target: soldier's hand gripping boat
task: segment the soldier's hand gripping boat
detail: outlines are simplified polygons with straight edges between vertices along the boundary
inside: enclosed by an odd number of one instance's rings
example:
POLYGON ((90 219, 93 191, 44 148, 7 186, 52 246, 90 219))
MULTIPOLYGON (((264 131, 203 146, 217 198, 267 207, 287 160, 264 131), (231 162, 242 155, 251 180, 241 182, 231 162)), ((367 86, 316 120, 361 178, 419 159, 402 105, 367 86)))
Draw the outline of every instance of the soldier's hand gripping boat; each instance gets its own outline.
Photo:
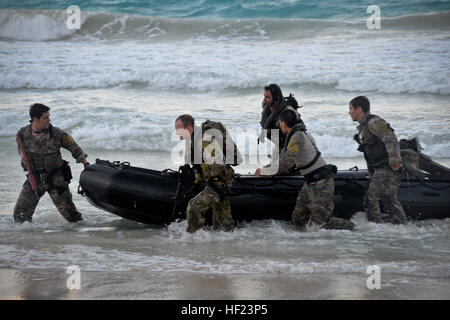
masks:
MULTIPOLYGON (((80 177, 79 193, 86 196, 93 205, 124 218, 150 224, 166 224, 181 218, 186 218, 185 210, 188 201, 199 191, 193 182, 193 172, 191 166, 182 166, 179 171, 168 170, 160 171, 134 167, 128 163, 112 162, 97 159, 96 163, 85 168, 80 177)), ((233 217, 236 221, 262 219, 277 219, 290 220, 298 192, 305 181, 302 175, 280 176, 236 175, 229 193, 233 217)), ((450 169, 435 162, 425 155, 419 152, 419 168, 423 174, 418 176, 404 175, 399 188, 399 199, 409 219, 441 219, 450 217, 450 169)), ((364 211, 363 198, 369 182, 368 171, 353 169, 338 171, 335 177, 335 207, 334 215, 348 219, 357 211, 364 211)))

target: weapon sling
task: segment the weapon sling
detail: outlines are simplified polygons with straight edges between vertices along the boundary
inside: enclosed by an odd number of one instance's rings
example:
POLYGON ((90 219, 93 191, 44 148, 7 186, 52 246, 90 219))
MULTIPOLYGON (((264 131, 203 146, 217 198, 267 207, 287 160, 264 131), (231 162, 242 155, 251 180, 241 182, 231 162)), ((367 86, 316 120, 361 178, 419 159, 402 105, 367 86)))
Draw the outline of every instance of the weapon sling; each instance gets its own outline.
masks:
POLYGON ((36 179, 31 166, 30 160, 25 150, 25 148, 22 140, 20 134, 17 134, 17 140, 19 144, 21 159, 22 161, 25 165, 28 172, 28 178, 30 182, 31 187, 34 192, 37 199, 39 199, 39 197, 37 189, 37 184, 36 179))

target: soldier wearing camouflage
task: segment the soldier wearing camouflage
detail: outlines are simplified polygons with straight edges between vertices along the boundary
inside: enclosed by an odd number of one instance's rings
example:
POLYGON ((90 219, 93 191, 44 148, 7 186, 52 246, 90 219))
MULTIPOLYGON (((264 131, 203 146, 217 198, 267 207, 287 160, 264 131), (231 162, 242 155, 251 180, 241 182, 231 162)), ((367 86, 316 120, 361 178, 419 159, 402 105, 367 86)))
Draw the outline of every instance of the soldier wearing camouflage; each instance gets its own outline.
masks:
MULTIPOLYGON (((295 208, 292 214, 292 220, 294 224, 301 228, 305 228, 310 221, 327 229, 353 229, 353 223, 343 219, 332 216, 334 208, 334 182, 333 173, 331 168, 322 157, 312 136, 307 132, 303 122, 297 122, 294 118, 299 116, 293 108, 289 108, 280 114, 280 123, 283 131, 287 133, 285 145, 280 156, 279 168, 277 174, 288 172, 294 165, 305 178, 306 182, 303 185, 298 195, 295 208)), ((264 175, 268 174, 267 168, 262 168, 260 173, 264 175)))
MULTIPOLYGON (((17 134, 17 139, 21 139, 26 153, 30 162, 31 168, 37 181, 37 191, 33 192, 29 178, 24 182, 23 187, 14 209, 14 218, 16 222, 32 221, 32 217, 40 198, 47 192, 60 213, 67 221, 74 222, 82 220, 81 214, 77 210, 72 200, 72 195, 69 189, 70 169, 67 164, 62 158, 60 148, 64 148, 69 150, 78 163, 88 164, 86 161, 87 154, 77 145, 72 137, 62 130, 49 124, 49 108, 40 104, 33 104, 30 109, 30 115, 35 122, 48 122, 36 132, 33 128, 33 124, 28 125, 20 129, 17 134), (44 111, 35 117, 32 110, 44 111)), ((22 160, 21 164, 25 171, 28 169, 22 160)), ((19 146, 19 154, 21 153, 19 146)))
MULTIPOLYGON (((196 184, 202 183, 206 183, 206 187, 197 195, 189 201, 187 208, 187 216, 188 224, 187 231, 192 233, 202 228, 205 223, 205 215, 208 210, 212 209, 213 215, 213 226, 216 228, 221 228, 226 231, 232 231, 234 228, 234 221, 232 217, 230 202, 226 194, 228 189, 231 188, 234 174, 233 168, 228 164, 220 164, 216 163, 208 164, 203 162, 196 174, 196 184)), ((204 143, 203 152, 210 143, 204 143)))
POLYGON ((212 220, 213 227, 217 229, 222 229, 226 231, 233 231, 235 223, 232 217, 230 202, 226 192, 232 185, 234 175, 234 171, 232 167, 224 162, 210 162, 205 160, 206 153, 210 152, 211 158, 214 158, 216 148, 208 148, 214 141, 203 141, 196 137, 194 131, 200 131, 200 137, 202 129, 195 126, 193 117, 189 115, 184 115, 179 117, 176 121, 175 127, 180 128, 182 127, 190 132, 192 141, 191 150, 193 154, 197 148, 195 143, 200 141, 201 151, 201 164, 196 164, 194 159, 190 159, 190 163, 194 163, 196 184, 205 184, 204 189, 188 202, 187 211, 187 232, 193 233, 202 228, 205 224, 205 214, 211 209, 213 214, 212 220))
POLYGON ((354 138, 359 144, 358 150, 364 153, 367 164, 370 177, 370 182, 364 201, 367 208, 369 220, 378 223, 384 222, 401 223, 406 223, 406 216, 402 206, 398 199, 398 189, 400 184, 402 163, 399 143, 394 131, 386 121, 378 116, 370 114, 370 101, 365 97, 360 96, 352 100, 349 105, 349 113, 353 120, 359 122, 358 133, 354 138), (380 201, 383 205, 383 209, 387 214, 387 218, 381 214, 380 201))

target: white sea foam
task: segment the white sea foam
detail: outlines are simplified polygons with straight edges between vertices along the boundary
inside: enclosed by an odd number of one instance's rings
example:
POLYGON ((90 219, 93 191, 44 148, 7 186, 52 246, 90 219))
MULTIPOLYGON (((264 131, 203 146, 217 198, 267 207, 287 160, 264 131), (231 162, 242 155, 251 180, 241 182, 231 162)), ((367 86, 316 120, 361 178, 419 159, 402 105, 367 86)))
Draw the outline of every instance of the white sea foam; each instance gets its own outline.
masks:
MULTIPOLYGON (((95 107, 89 110, 82 109, 59 109, 52 112, 52 118, 56 119, 54 125, 70 133, 81 147, 85 149, 106 150, 149 151, 160 151, 171 152, 180 142, 174 131, 173 122, 175 116, 144 113, 131 110, 95 107)), ((309 131, 313 136, 323 155, 327 158, 355 158, 362 157, 361 153, 357 151, 353 136, 357 130, 354 125, 349 125, 345 113, 338 119, 332 114, 318 118, 314 114, 308 114, 305 120, 309 131)), ((220 119, 227 127, 242 153, 248 156, 245 162, 256 161, 253 156, 266 154, 269 142, 257 145, 257 137, 260 131, 260 127, 256 120, 249 124, 250 120, 243 122, 249 115, 245 112, 229 115, 219 115, 220 119)), ((418 137, 426 154, 439 158, 450 158, 449 134, 445 128, 437 128, 433 131, 427 130, 427 123, 411 128, 409 119, 395 121, 395 127, 398 138, 407 138, 418 137)), ((27 123, 27 115, 11 111, 4 112, 0 124, 0 137, 10 137, 15 135, 18 129, 27 123)), ((204 114, 198 120, 215 119, 219 116, 204 114)))
POLYGON ((269 220, 240 224, 233 233, 213 231, 205 229, 192 234, 186 233, 186 221, 174 222, 166 228, 156 229, 125 228, 103 223, 80 226, 71 229, 53 224, 38 225, 35 229, 3 230, 10 235, 10 244, 0 243, 1 258, 0 267, 22 269, 65 268, 71 264, 76 264, 84 271, 127 271, 144 270, 158 272, 195 272, 217 274, 245 274, 266 273, 303 274, 317 273, 340 274, 365 273, 367 266, 376 263, 384 273, 413 276, 446 278, 448 268, 445 250, 442 250, 448 233, 448 220, 411 223, 405 226, 384 225, 369 223, 361 212, 352 219, 358 226, 356 231, 325 230, 300 232, 288 222, 269 220), (24 232, 32 235, 37 241, 25 248, 17 243, 24 232), (420 259, 424 254, 434 259, 420 259), (373 251, 378 256, 377 260, 373 261, 373 251), (436 247, 422 247, 427 243, 436 247), (413 252, 408 247, 416 248, 413 252))
POLYGON ((64 38, 68 34, 73 34, 65 27, 57 27, 53 20, 65 14, 52 11, 48 14, 27 12, 21 13, 0 10, 0 30, 5 34, 18 34, 18 38, 52 39, 62 34, 65 41, 39 42, 3 42, 0 50, 4 62, 0 64, 0 89, 23 89, 27 88, 62 89, 125 87, 137 88, 188 89, 204 92, 215 90, 253 88, 261 87, 275 80, 282 86, 310 85, 347 91, 397 93, 426 93, 446 95, 450 94, 450 46, 448 31, 397 31, 391 30, 376 34, 362 28, 327 26, 333 33, 309 33, 311 38, 303 38, 304 26, 299 27, 299 34, 283 40, 276 37, 252 41, 248 40, 244 30, 256 30, 266 38, 264 28, 277 24, 272 21, 245 21, 237 26, 226 24, 210 27, 194 21, 159 21, 155 18, 122 16, 88 13, 82 28, 75 37, 64 38), (175 26, 174 36, 184 32, 185 23, 193 23, 200 35, 154 42, 125 36, 132 31, 141 35, 144 29, 151 34, 144 33, 147 40, 167 32, 175 26), (124 36, 118 41, 107 40, 110 33, 124 36), (218 32, 222 34, 211 41, 205 34, 218 32), (227 33, 234 34, 232 42, 228 40, 227 33), (274 46, 278 50, 267 50, 274 46), (235 27, 243 30, 232 31, 235 27), (85 37, 79 40, 84 31, 85 37))
MULTIPOLYGON (((359 19, 332 20, 328 19, 225 19, 218 18, 212 19, 201 18, 189 19, 162 18, 158 17, 89 11, 81 10, 81 28, 77 30, 69 30, 66 25, 69 15, 65 10, 46 10, 0 9, 0 38, 16 40, 44 41, 51 40, 81 39, 100 40, 104 39, 135 40, 191 40, 203 42, 209 42, 233 40, 242 41, 262 41, 270 39, 292 39, 313 38, 317 36, 335 36, 337 32, 341 36, 354 36, 356 31, 361 31, 361 27, 365 28, 365 24, 359 19)), ((383 28, 390 31, 425 30, 448 30, 450 11, 441 13, 413 15, 398 17, 383 17, 383 28)), ((389 32, 384 34, 389 37, 389 32)))
POLYGON ((57 10, 10 10, 2 9, 0 12, 0 38, 9 39, 33 41, 59 40, 75 34, 76 30, 67 28, 66 21, 68 16, 65 11, 57 10))
POLYGON ((450 50, 449 42, 425 40, 410 43, 388 42, 390 41, 361 44, 362 50, 350 53, 340 53, 340 47, 332 44, 322 43, 279 45, 279 50, 286 52, 281 56, 277 52, 265 51, 265 45, 243 44, 226 45, 222 44, 206 45, 198 44, 186 46, 178 44, 161 44, 148 46, 129 43, 115 44, 112 49, 110 44, 98 44, 93 47, 91 44, 82 43, 61 47, 57 44, 16 45, 7 43, 2 47, 7 63, 0 67, 0 89, 38 88, 43 89, 61 89, 127 87, 157 88, 170 90, 189 89, 201 92, 207 92, 212 90, 258 88, 276 79, 281 86, 313 85, 319 87, 333 87, 340 90, 362 92, 375 91, 389 93, 417 93, 450 94, 449 72, 450 50), (367 55, 367 51, 378 51, 377 55, 367 55), (437 50, 425 49, 429 47, 437 47, 437 50), (259 70, 259 66, 264 67, 264 73, 259 70), (236 51, 240 52, 239 56, 233 55, 236 51))

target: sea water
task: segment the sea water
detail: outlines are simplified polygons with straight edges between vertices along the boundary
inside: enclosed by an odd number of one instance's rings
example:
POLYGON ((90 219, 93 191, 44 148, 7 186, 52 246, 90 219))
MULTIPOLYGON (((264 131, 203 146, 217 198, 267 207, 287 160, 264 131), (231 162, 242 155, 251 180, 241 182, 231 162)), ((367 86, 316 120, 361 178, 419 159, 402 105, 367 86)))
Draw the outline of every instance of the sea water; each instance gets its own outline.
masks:
MULTIPOLYGON (((191 113, 198 122, 208 119, 221 121, 231 130, 245 130, 250 140, 257 140, 264 85, 279 83, 285 96, 292 92, 303 108, 299 110, 325 159, 343 169, 366 166, 352 138, 357 126, 348 115, 348 102, 357 95, 365 95, 370 99, 372 112, 385 118, 395 130, 398 138, 418 137, 425 153, 441 164, 450 165, 450 2, 419 1, 413 6, 406 2, 377 1, 381 11, 381 29, 369 30, 366 23, 368 2, 340 1, 173 1, 167 2, 119 1, 79 1, 82 28, 73 31, 66 26, 70 1, 0 1, 0 162, 0 297, 5 298, 107 298, 194 299, 403 298, 450 299, 449 220, 410 221, 406 226, 379 225, 368 222, 364 212, 357 212, 351 220, 357 225, 354 232, 310 229, 301 233, 290 222, 273 220, 239 223, 233 233, 218 232, 207 228, 194 234, 186 234, 186 221, 178 221, 165 226, 146 225, 123 219, 93 207, 76 192, 82 168, 65 149, 62 156, 71 162, 74 178, 70 186, 76 205, 85 219, 83 223, 69 224, 59 214, 47 195, 42 198, 30 223, 19 225, 13 222, 12 211, 26 176, 20 166, 15 136, 18 129, 29 122, 28 107, 38 101, 50 106, 52 124, 66 130, 88 154, 91 164, 98 158, 113 161, 127 161, 136 166, 161 170, 178 167, 170 153, 177 142, 173 137, 174 118, 183 113, 191 113), (80 291, 67 287, 67 269, 78 265, 82 278, 80 291), (379 266, 382 288, 371 290, 367 284, 369 266, 379 266)), ((256 163, 236 168, 239 173, 255 172, 256 163)), ((248 141, 239 146, 249 154, 256 152, 248 141)))

